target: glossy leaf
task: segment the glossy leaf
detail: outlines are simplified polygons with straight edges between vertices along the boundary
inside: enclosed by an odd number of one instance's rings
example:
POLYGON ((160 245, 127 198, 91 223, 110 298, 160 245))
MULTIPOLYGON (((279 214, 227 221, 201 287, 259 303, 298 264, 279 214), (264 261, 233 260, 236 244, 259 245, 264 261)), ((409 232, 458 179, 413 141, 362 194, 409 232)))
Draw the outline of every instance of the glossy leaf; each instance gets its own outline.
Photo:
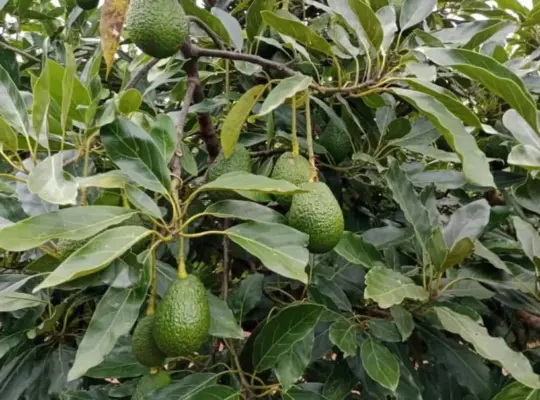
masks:
POLYGON ((122 114, 127 116, 132 113, 138 110, 142 102, 142 94, 136 89, 132 88, 121 93, 116 100, 117 104, 118 111, 122 114))
POLYGON ((73 380, 82 376, 91 368, 101 363, 113 348, 119 337, 129 332, 139 316, 139 310, 145 299, 150 285, 151 266, 148 262, 143 268, 143 276, 138 286, 128 289, 109 288, 98 304, 83 339, 79 345, 74 363, 68 375, 68 381, 73 380))
POLYGON ((6 293, 0 296, 0 312, 10 312, 40 305, 44 301, 39 297, 34 295, 23 293, 15 292, 10 293, 6 293))
POLYGON ((351 356, 355 356, 357 352, 358 345, 356 339, 357 332, 357 328, 355 324, 348 321, 340 319, 332 324, 329 331, 329 337, 332 343, 338 347, 344 354, 343 355, 345 358, 351 356))
POLYGON ((282 224, 286 224, 286 218, 278 212, 270 208, 253 202, 238 200, 222 200, 211 204, 203 213, 220 218, 231 218, 261 222, 282 224))
POLYGON ((195 16, 200 19, 206 24, 215 32, 217 33, 218 37, 228 44, 232 42, 228 32, 224 25, 219 18, 214 15, 205 9, 201 8, 197 5, 195 1, 191 0, 181 0, 180 2, 183 8, 187 15, 191 15, 195 16))
POLYGON ((309 257, 309 253, 307 249, 308 236, 307 235, 285 225, 270 223, 248 222, 243 224, 234 226, 225 231, 227 236, 234 242, 242 247, 247 251, 260 259, 264 266, 280 275, 306 283, 308 278, 305 270, 309 257))
POLYGON ((361 0, 347 0, 352 11, 355 13, 356 17, 360 23, 367 39, 375 51, 378 52, 383 42, 384 34, 381 24, 377 16, 373 11, 369 4, 364 2, 361 0))
POLYGON ((233 172, 226 174, 211 182, 207 183, 199 188, 200 191, 223 190, 249 191, 273 194, 293 194, 305 192, 305 190, 301 189, 287 181, 283 180, 275 180, 264 176, 241 172, 233 172))
POLYGON ((515 228, 517 238, 526 256, 531 260, 538 270, 540 270, 540 236, 535 228, 530 224, 524 221, 520 217, 514 216, 511 218, 515 228))
POLYGON ((266 115, 281 105, 288 99, 294 96, 298 93, 306 90, 312 82, 312 78, 301 74, 299 74, 294 76, 283 79, 270 93, 266 98, 261 107, 258 116, 266 115))
POLYGON ((503 116, 502 121, 505 127, 510 131, 517 141, 524 145, 532 146, 540 150, 540 136, 518 112, 514 109, 510 109, 505 112, 503 116))
POLYGON ((360 236, 347 231, 345 231, 339 243, 333 250, 350 262, 356 264, 362 265, 364 268, 369 269, 378 266, 384 266, 383 258, 377 249, 371 244, 367 242, 360 236))
POLYGON ((370 299, 376 302, 382 308, 389 308, 394 305, 398 305, 402 303, 404 299, 409 299, 423 301, 428 300, 428 292, 421 287, 417 285, 408 277, 400 273, 384 267, 375 267, 368 272, 366 276, 366 287, 364 295, 365 299, 370 299))
POLYGON ((0 65, 0 116, 16 131, 26 136, 28 136, 30 132, 30 121, 25 103, 12 79, 7 71, 0 65))
POLYGON ((404 0, 402 5, 400 14, 399 23, 401 30, 403 31, 421 22, 429 16, 434 10, 437 4, 437 0, 404 0))
POLYGON ((414 329, 415 325, 412 314, 403 307, 399 305, 395 305, 390 308, 392 317, 402 337, 402 340, 405 341, 409 338, 412 333, 414 329))
POLYGON ((460 208, 454 213, 452 215, 448 224, 445 228, 443 232, 446 244, 448 249, 452 249, 456 245, 462 240, 467 238, 474 242, 477 238, 478 239, 489 222, 490 211, 490 207, 487 201, 483 199, 468 204, 460 208))
POLYGON ((151 136, 135 124, 125 119, 120 118, 112 123, 102 127, 100 133, 101 139, 107 153, 120 169, 131 179, 147 189, 164 194, 170 189, 170 177, 166 162, 151 136))
POLYGON ((276 0, 254 0, 249 7, 247 12, 246 21, 246 31, 248 39, 252 42, 260 33, 264 29, 264 25, 263 20, 261 15, 261 11, 266 10, 272 10, 276 0))
POLYGON ((33 290, 35 292, 48 287, 53 287, 66 282, 94 273, 103 269, 110 263, 123 254, 139 241, 150 234, 152 232, 141 226, 123 226, 110 229, 95 237, 73 253, 64 261, 41 283, 33 290))
POLYGON ((154 141, 163 158, 167 163, 171 160, 175 152, 177 144, 177 135, 174 123, 170 116, 163 114, 159 114, 156 118, 151 127, 150 134, 154 141))
POLYGON ((540 399, 540 389, 536 389, 528 387, 524 385, 519 382, 513 382, 507 386, 502 389, 492 400, 536 400, 540 399))
POLYGON ((469 50, 461 49, 422 48, 423 53, 432 61, 442 66, 451 67, 464 74, 473 80, 481 83, 494 93, 506 101, 536 130, 538 129, 536 106, 531 96, 527 90, 522 80, 510 70, 492 58, 469 50))
POLYGON ((118 224, 132 216, 133 211, 119 207, 103 206, 93 206, 89 207, 74 207, 48 213, 26 219, 0 230, 0 248, 10 251, 24 251, 38 246, 52 239, 63 238, 74 240, 81 240, 92 236, 112 225, 118 224))
POLYGON ((238 339, 242 340, 244 338, 242 329, 241 328, 236 321, 232 312, 224 301, 218 297, 210 293, 209 293, 208 298, 210 309, 210 318, 211 316, 209 334, 216 337, 238 339))
POLYGON ((124 188, 127 183, 130 182, 129 178, 122 172, 118 170, 114 170, 103 173, 94 175, 86 177, 76 179, 77 183, 80 188, 89 187, 95 187, 113 189, 119 188, 124 188))
POLYGON ((32 128, 39 142, 43 144, 47 143, 48 139, 47 137, 49 133, 48 124, 48 117, 51 100, 50 91, 50 71, 49 64, 46 64, 41 73, 41 74, 33 86, 34 100, 32 106, 32 128))
POLYGON ((300 304, 290 306, 284 309, 264 326, 255 341, 253 351, 253 364, 256 370, 260 372, 275 366, 281 356, 289 352, 299 342, 303 341, 309 335, 313 335, 313 330, 322 314, 322 310, 319 306, 308 304, 300 304))
POLYGON ((196 396, 208 387, 212 387, 216 385, 218 376, 216 374, 208 373, 195 373, 186 376, 179 380, 163 388, 157 390, 152 393, 152 400, 161 400, 178 399, 187 400, 196 399, 196 396))
POLYGON ((532 388, 540 388, 540 377, 534 373, 532 368, 528 360, 523 354, 516 352, 509 348, 503 338, 490 336, 486 328, 480 325, 469 317, 458 313, 446 307, 435 307, 435 311, 444 329, 452 333, 460 335, 464 340, 470 343, 483 358, 497 362, 511 374, 513 378, 525 385, 532 388))
POLYGON ((402 97, 426 116, 437 128, 443 135, 448 143, 458 154, 463 164, 463 171, 470 182, 479 186, 490 187, 494 187, 495 185, 485 154, 481 152, 474 138, 470 133, 466 131, 461 121, 448 111, 446 107, 432 96, 423 93, 405 89, 393 89, 394 93, 402 97))
POLYGON ((57 153, 46 158, 37 164, 30 173, 27 183, 30 191, 38 196, 45 201, 53 204, 66 205, 68 204, 75 205, 77 202, 78 189, 76 181, 71 177, 67 177, 63 169, 64 160, 68 157, 63 153, 57 153))
POLYGON ((400 376, 400 370, 398 362, 394 355, 385 347, 372 339, 367 339, 362 344, 360 353, 363 365, 367 374, 371 378, 382 386, 393 391, 395 391, 398 385, 400 376))
POLYGON ((228 158, 232 153, 236 145, 244 124, 251 111, 267 87, 264 85, 257 85, 246 91, 238 101, 233 105, 223 123, 220 139, 221 139, 222 148, 226 158, 228 158))
POLYGON ((513 147, 509 155, 507 160, 508 164, 517 166, 532 170, 540 169, 540 149, 536 147, 529 145, 518 145, 513 147))
POLYGON ((289 350, 279 357, 274 368, 277 377, 281 385, 282 392, 287 392, 302 375, 307 367, 310 361, 314 340, 314 335, 313 332, 294 344, 289 350))
POLYGON ((244 315, 252 311, 263 298, 263 293, 264 275, 257 273, 250 274, 240 282, 238 288, 231 293, 228 298, 228 304, 240 321, 242 320, 244 315))
POLYGON ((73 50, 70 45, 66 45, 66 50, 65 57, 66 57, 64 73, 62 81, 62 92, 61 115, 61 119, 60 121, 62 132, 66 130, 69 112, 71 106, 74 87, 74 83, 76 72, 77 67, 75 58, 73 54, 73 50))
POLYGON ((158 219, 162 218, 161 212, 158 206, 153 199, 144 192, 135 186, 129 184, 125 184, 125 190, 126 196, 131 203, 138 209, 158 219))
POLYGON ((299 21, 297 21, 282 17, 270 11, 262 11, 261 14, 264 22, 280 33, 289 36, 309 48, 320 52, 330 56, 332 55, 332 50, 330 45, 324 38, 308 27, 299 21))
POLYGON ((230 38, 232 42, 238 50, 242 50, 243 46, 243 39, 242 28, 239 23, 238 20, 225 11, 217 7, 213 7, 210 12, 219 19, 226 28, 230 38))

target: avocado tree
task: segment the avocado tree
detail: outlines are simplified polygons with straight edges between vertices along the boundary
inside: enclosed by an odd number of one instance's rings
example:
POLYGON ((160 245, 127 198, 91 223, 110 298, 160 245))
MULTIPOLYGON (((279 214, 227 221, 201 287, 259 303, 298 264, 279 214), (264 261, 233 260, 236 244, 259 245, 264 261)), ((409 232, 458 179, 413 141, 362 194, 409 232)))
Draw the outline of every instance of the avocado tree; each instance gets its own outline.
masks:
POLYGON ((537 105, 540 88, 540 1, 496 0, 241 0, 110 0, 0 1, 0 336, 0 400, 41 400, 168 399, 188 400, 277 399, 289 400, 412 399, 522 400, 540 398, 540 182, 540 128, 537 105))

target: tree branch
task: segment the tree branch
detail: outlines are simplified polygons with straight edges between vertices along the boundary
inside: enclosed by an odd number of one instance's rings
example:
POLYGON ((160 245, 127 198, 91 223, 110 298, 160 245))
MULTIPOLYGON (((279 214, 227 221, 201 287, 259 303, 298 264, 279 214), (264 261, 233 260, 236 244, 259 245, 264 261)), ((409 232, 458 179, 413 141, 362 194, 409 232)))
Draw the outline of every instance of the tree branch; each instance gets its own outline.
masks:
POLYGON ((197 17, 193 16, 189 16, 188 19, 192 22, 196 23, 212 40, 216 46, 217 47, 222 50, 226 50, 222 40, 221 39, 209 26, 200 19, 197 17))
POLYGON ((159 59, 153 59, 143 66, 137 71, 126 85, 123 90, 127 90, 136 86, 143 77, 147 75, 151 68, 155 66, 159 61, 159 59))
MULTIPOLYGON (((202 102, 205 98, 203 90, 200 84, 197 65, 198 61, 198 56, 193 50, 194 46, 188 41, 182 46, 181 50, 186 60, 183 67, 189 79, 195 79, 198 83, 195 88, 193 94, 193 105, 202 102)), ((211 160, 215 159, 219 153, 221 147, 218 139, 215 133, 210 114, 208 113, 200 113, 198 116, 198 120, 201 138, 205 143, 206 148, 211 160)))
MULTIPOLYGON (((228 237, 225 235, 223 238, 223 271, 221 292, 223 300, 226 302, 227 301, 229 286, 230 263, 229 254, 229 248, 230 246, 228 237)), ((229 219, 224 219, 223 226, 224 230, 227 230, 229 227, 229 219)))
POLYGON ((35 62, 40 63, 41 61, 40 59, 30 54, 23 50, 16 47, 12 46, 7 43, 0 40, 0 47, 5 49, 10 50, 26 58, 35 62))

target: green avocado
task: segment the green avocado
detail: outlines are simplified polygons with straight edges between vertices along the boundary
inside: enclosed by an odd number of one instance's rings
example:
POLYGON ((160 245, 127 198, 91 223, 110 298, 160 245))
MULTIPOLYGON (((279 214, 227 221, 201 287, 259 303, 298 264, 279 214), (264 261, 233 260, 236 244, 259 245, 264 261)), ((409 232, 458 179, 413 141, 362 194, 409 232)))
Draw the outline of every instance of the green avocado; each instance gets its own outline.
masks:
MULTIPOLYGON (((291 152, 286 152, 281 155, 276 162, 272 171, 271 178, 285 180, 296 185, 308 182, 310 177, 310 166, 308 160, 300 155, 296 155, 291 152)), ((275 197, 279 204, 285 207, 290 206, 292 198, 292 196, 283 195, 279 195, 275 197)))
POLYGON ((250 153, 243 145, 237 145, 230 156, 226 158, 223 152, 220 152, 213 163, 208 167, 208 181, 213 181, 225 174, 239 171, 252 173, 252 162, 250 153))
POLYGON ((331 122, 326 128, 320 137, 319 142, 328 152, 336 163, 340 163, 349 157, 353 151, 353 147, 348 133, 339 128, 331 122))
POLYGON ((342 211, 339 204, 328 186, 324 183, 320 182, 314 183, 306 183, 299 186, 303 189, 310 190, 307 192, 294 195, 288 217, 288 222, 290 226, 309 235, 309 242, 308 249, 313 253, 324 253, 328 252, 334 248, 340 240, 344 229, 344 220, 342 211))
POLYGON ((129 7, 126 18, 126 27, 134 44, 146 54, 159 59, 170 57, 177 53, 179 49, 187 39, 189 34, 189 22, 181 5, 178 0, 132 0, 129 7))
POLYGON ((152 333, 152 331, 154 320, 154 316, 149 315, 141 319, 137 325, 136 329, 134 330, 132 342, 132 351, 135 358, 139 363, 149 367, 159 367, 163 365, 165 361, 166 355, 161 352, 155 343, 152 333))
POLYGON ((208 339, 210 323, 210 312, 207 293, 203 283, 195 275, 188 275, 187 279, 179 279, 172 283, 157 308, 153 328, 153 336, 159 349, 169 357, 185 356, 199 349, 202 344, 208 339))
POLYGON ((131 400, 144 400, 148 399, 147 394, 157 389, 167 386, 171 383, 171 378, 169 374, 163 371, 153 375, 149 374, 144 376, 138 382, 132 395, 131 400))
POLYGON ((98 6, 99 2, 99 0, 76 0, 76 4, 81 8, 84 10, 89 10, 94 9, 98 6))

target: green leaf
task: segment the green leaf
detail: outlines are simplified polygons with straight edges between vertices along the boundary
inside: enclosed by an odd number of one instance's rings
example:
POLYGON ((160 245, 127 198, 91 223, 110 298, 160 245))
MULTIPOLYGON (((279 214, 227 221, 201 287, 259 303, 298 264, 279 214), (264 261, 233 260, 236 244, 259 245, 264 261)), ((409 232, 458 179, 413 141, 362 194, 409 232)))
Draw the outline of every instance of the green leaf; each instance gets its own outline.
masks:
POLYGON ((229 111, 223 123, 220 137, 222 148, 226 158, 228 158, 232 153, 236 145, 245 122, 251 111, 266 88, 266 85, 258 85, 251 88, 243 94, 241 98, 237 101, 229 111))
POLYGON ((437 0, 404 0, 402 5, 401 10, 399 21, 400 26, 402 31, 403 31, 421 22, 427 18, 433 11, 437 4, 437 0))
POLYGON ((279 83, 270 93, 266 98, 259 111, 258 116, 262 116, 271 112, 285 102, 289 98, 293 98, 297 93, 305 91, 312 83, 312 78, 298 73, 297 75, 283 79, 279 83))
POLYGON ((462 239, 469 239, 473 242, 480 237, 484 229, 489 222, 490 213, 491 209, 488 203, 484 198, 470 203, 460 208, 453 213, 448 224, 443 231, 445 242, 448 249, 453 249, 462 239))
POLYGON ((214 31, 222 40, 228 44, 231 44, 231 39, 227 30, 219 18, 213 15, 205 9, 198 6, 195 1, 189 0, 179 0, 182 6, 187 15, 192 15, 200 19, 214 31))
POLYGON ((413 331, 415 326, 412 314, 403 307, 399 305, 395 305, 390 308, 392 317, 402 337, 402 340, 405 341, 409 338, 413 331))
POLYGON ((150 285, 151 269, 151 263, 147 262, 142 268, 143 274, 142 279, 136 287, 128 289, 119 289, 110 287, 99 302, 84 336, 78 348, 74 364, 68 375, 68 382, 83 376, 91 368, 100 364, 111 351, 115 345, 119 337, 128 333, 138 318, 141 306, 145 300, 150 285))
POLYGON ((62 393, 59 400, 109 400, 109 396, 104 392, 95 390, 87 391, 78 391, 75 390, 71 391, 67 391, 62 393))
POLYGON ((193 154, 189 148, 185 143, 181 143, 180 146, 181 150, 181 154, 180 159, 182 168, 191 175, 196 177, 198 174, 198 169, 197 162, 193 154))
POLYGON ((368 322, 368 330, 371 335, 376 338, 384 342, 392 343, 396 343, 401 342, 402 338, 400 333, 397 328, 397 327, 393 322, 382 319, 376 318, 378 319, 370 319, 368 322))
POLYGON ((287 393, 282 393, 282 399, 285 400, 330 400, 330 399, 322 395, 317 391, 307 389, 303 389, 296 387, 290 389, 287 393))
POLYGON ((369 4, 361 0, 347 0, 351 9, 355 14, 361 26, 368 41, 375 51, 377 53, 378 53, 383 42, 384 34, 382 26, 376 14, 374 13, 369 4))
POLYGON ((424 80, 409 78, 402 78, 401 80, 417 91, 425 93, 433 97, 442 104, 452 113, 466 124, 478 128, 482 128, 482 124, 478 116, 457 97, 454 93, 447 89, 424 80))
POLYGON ((15 133, 5 120, 0 116, 0 142, 2 145, 3 149, 11 151, 16 152, 18 148, 17 137, 15 133))
POLYGON ((153 139, 164 160, 168 162, 171 160, 175 152, 177 144, 177 135, 173 120, 170 116, 163 114, 159 114, 153 122, 151 126, 150 135, 153 139))
POLYGON ((498 363, 510 373, 513 378, 525 385, 532 388, 540 388, 540 380, 539 376, 535 374, 527 358, 522 354, 514 351, 510 349, 503 338, 491 336, 485 328, 469 317, 458 313, 446 307, 435 307, 434 309, 444 329, 452 333, 460 335, 464 340, 473 345, 476 351, 484 358, 498 363))
POLYGON ((471 79, 484 85, 494 93, 505 100, 512 107, 517 110, 522 117, 526 120, 533 129, 538 130, 537 119, 537 113, 535 103, 520 77, 515 74, 509 69, 490 57, 470 50, 460 49, 432 48, 425 47, 420 49, 429 59, 439 65, 452 68, 466 75, 471 79))
POLYGON ((89 207, 72 207, 28 218, 0 230, 0 248, 10 251, 24 251, 37 247, 51 239, 60 238, 75 240, 81 240, 92 236, 112 225, 118 224, 134 215, 133 211, 119 207, 105 206, 91 206, 89 207))
POLYGON ((268 207, 248 201, 236 200, 222 200, 211 204, 203 213, 220 218, 234 218, 244 220, 249 220, 259 222, 286 224, 286 218, 278 212, 268 207))
POLYGON ((24 331, 17 331, 19 332, 11 333, 7 334, 7 333, 0 335, 0 359, 5 356, 7 352, 16 346, 23 341, 26 336, 24 331))
POLYGON ((306 247, 309 239, 307 235, 285 225, 269 223, 252 222, 248 222, 230 228, 225 231, 226 235, 234 242, 242 247, 247 251, 260 259, 264 266, 280 275, 306 283, 308 278, 305 269, 309 259, 309 253, 306 247))
POLYGON ((519 382, 513 382, 507 386, 502 389, 492 400, 536 400, 540 399, 540 389, 535 389, 528 387, 524 385, 519 382))
POLYGON ((41 73, 40 77, 38 78, 33 86, 33 93, 34 97, 32 105, 32 127, 34 132, 40 143, 47 143, 49 130, 48 127, 48 114, 51 101, 50 90, 50 72, 47 63, 41 73), (44 136, 44 140, 40 140, 42 133, 44 136))
POLYGON ((254 309, 263 298, 263 293, 264 275, 257 273, 253 273, 244 278, 240 283, 238 288, 230 293, 228 300, 228 304, 237 317, 239 321, 242 321, 244 316, 254 309))
POLYGON ((493 20, 494 21, 489 21, 490 23, 488 27, 481 30, 472 37, 470 39, 466 44, 464 44, 463 48, 468 49, 474 49, 490 39, 496 35, 510 30, 509 35, 516 29, 516 25, 512 22, 493 20))
POLYGON ((272 194, 293 194, 306 192, 304 190, 299 188, 290 182, 283 180, 275 180, 261 175, 257 175, 245 172, 233 172, 222 175, 217 179, 202 186, 197 190, 201 191, 222 190, 251 191, 272 194))
POLYGON ((120 113, 127 116, 132 113, 138 110, 142 103, 142 95, 138 89, 131 88, 127 90, 120 93, 116 99, 117 108, 120 113))
POLYGON ((158 206, 153 199, 144 192, 135 186, 126 183, 125 188, 125 193, 128 200, 138 209, 158 219, 162 218, 161 212, 158 206))
POLYGON ((249 7, 247 12, 246 19, 246 30, 247 36, 250 42, 254 42, 255 38, 261 33, 265 26, 261 15, 261 11, 266 10, 272 10, 275 4, 275 0, 254 0, 249 7))
POLYGON ((281 390, 286 393, 301 376, 302 376, 310 361, 312 351, 314 342, 314 334, 312 332, 303 339, 294 344, 289 350, 279 357, 274 368, 277 377, 281 385, 281 390))
POLYGON ((351 232, 345 231, 342 236, 339 243, 334 249, 336 252, 348 261, 352 263, 362 265, 365 269, 370 269, 376 266, 384 266, 384 262, 382 256, 376 248, 376 247, 366 241, 359 235, 354 234, 351 232))
POLYGON ((479 240, 475 242, 474 254, 490 262, 491 265, 508 273, 511 275, 513 274, 512 272, 506 264, 497 254, 493 252, 483 245, 479 240))
POLYGON ((93 175, 86 177, 77 178, 77 183, 80 188, 87 187, 95 187, 113 189, 119 189, 124 188, 129 181, 129 179, 122 171, 118 170, 112 170, 104 173, 93 175))
POLYGON ((214 400, 240 400, 241 396, 239 391, 232 388, 228 386, 220 385, 212 385, 204 388, 198 392, 193 396, 189 397, 190 400, 206 400, 210 399, 214 400))
POLYGON ((525 254, 533 263, 538 271, 540 271, 540 236, 535 228, 530 224, 524 221, 517 216, 513 216, 512 220, 516 233, 517 238, 525 254))
POLYGON ((357 330, 356 325, 344 319, 340 319, 332 324, 329 331, 329 335, 330 341, 340 349, 344 353, 343 355, 345 358, 351 356, 355 356, 357 351, 358 345, 356 340, 357 330))
POLYGON ((18 310, 37 306, 43 303, 43 300, 39 297, 30 294, 15 292, 8 293, 0 295, 0 312, 10 312, 18 310))
POLYGON ((380 21, 383 31, 383 37, 382 48, 386 51, 390 46, 393 41, 398 28, 396 21, 396 12, 393 6, 388 5, 382 7, 376 11, 376 15, 380 21))
POLYGON ((73 95, 74 86, 74 82, 76 75, 77 64, 74 56, 72 46, 70 45, 66 45, 65 58, 65 65, 66 65, 62 81, 62 91, 61 114, 61 118, 60 122, 63 133, 66 129, 67 122, 73 95))
POLYGON ((323 53, 331 57, 333 53, 330 45, 323 37, 319 35, 299 21, 281 17, 270 11, 262 11, 261 14, 264 22, 280 33, 288 36, 296 40, 306 47, 323 53))
POLYGON ((220 8, 216 7, 212 7, 211 11, 212 15, 218 17, 221 22, 225 27, 231 39, 232 43, 237 50, 242 50, 244 41, 243 37, 242 28, 239 23, 238 20, 225 11, 220 8))
POLYGON ((0 65, 0 116, 16 131, 26 136, 28 136, 30 132, 30 122, 25 103, 12 79, 7 71, 0 65))
POLYGON ((151 136, 138 126, 128 120, 119 118, 113 122, 102 127, 100 131, 101 140, 109 156, 122 171, 134 181, 147 189, 163 194, 167 193, 170 187, 170 175, 166 162, 151 136))
POLYGON ((288 307, 279 312, 279 314, 266 323, 258 335, 255 340, 253 351, 253 363, 256 371, 261 372, 275 366, 281 356, 289 352, 298 342, 302 341, 309 335, 313 335, 313 331, 320 318, 323 311, 321 307, 310 304, 296 304, 288 307))
POLYGON ((207 388, 215 386, 217 382, 218 375, 210 373, 195 373, 185 377, 178 381, 176 381, 165 387, 152 392, 152 400, 192 400, 196 399, 201 400, 205 400, 195 397, 196 396, 207 388))
POLYGON ((236 321, 232 312, 224 301, 211 293, 209 293, 208 298, 210 309, 210 318, 211 316, 209 334, 216 337, 238 339, 243 340, 244 338, 243 331, 236 321))
POLYGON ((132 348, 132 341, 130 336, 124 335, 119 338, 111 352, 105 357, 104 361, 88 370, 85 374, 85 376, 97 379, 119 378, 128 378, 140 376, 150 372, 150 368, 142 365, 134 358, 132 348))
POLYGON ((139 241, 153 232, 141 226, 121 226, 106 231, 93 238, 87 243, 73 253, 64 261, 42 282, 34 288, 34 293, 42 289, 49 287, 53 287, 80 277, 92 274, 105 268, 113 261, 123 254, 139 241))
POLYGON ((518 145, 513 147, 509 155, 507 160, 509 165, 514 165, 525 168, 525 169, 534 170, 540 169, 540 149, 529 145, 518 145))
POLYGON ((511 132, 515 139, 523 145, 528 145, 540 149, 540 136, 518 112, 514 109, 510 109, 505 112, 503 116, 502 121, 505 127, 511 132))
POLYGON ((364 294, 364 298, 374 300, 380 307, 385 309, 402 303, 404 299, 411 299, 425 302, 428 298, 428 292, 423 288, 415 284, 412 279, 396 271, 382 267, 375 267, 368 272, 365 277, 366 287, 364 294))
POLYGON ((66 205, 70 204, 73 205, 77 204, 77 200, 78 190, 76 181, 70 177, 67 178, 63 169, 63 164, 68 154, 63 153, 58 153, 49 156, 37 164, 31 171, 27 182, 29 190, 45 201, 53 204, 66 205))
POLYGON ((463 171, 469 182, 479 186, 488 187, 496 187, 485 154, 481 152, 474 137, 466 130, 461 121, 448 111, 446 107, 432 96, 423 93, 405 89, 392 89, 392 91, 410 103, 429 119, 443 135, 448 143, 458 154, 463 164, 463 171))
POLYGON ((370 338, 362 343, 360 356, 361 354, 362 363, 368 376, 385 388, 395 391, 399 383, 400 373, 399 363, 396 358, 386 347, 370 338))

